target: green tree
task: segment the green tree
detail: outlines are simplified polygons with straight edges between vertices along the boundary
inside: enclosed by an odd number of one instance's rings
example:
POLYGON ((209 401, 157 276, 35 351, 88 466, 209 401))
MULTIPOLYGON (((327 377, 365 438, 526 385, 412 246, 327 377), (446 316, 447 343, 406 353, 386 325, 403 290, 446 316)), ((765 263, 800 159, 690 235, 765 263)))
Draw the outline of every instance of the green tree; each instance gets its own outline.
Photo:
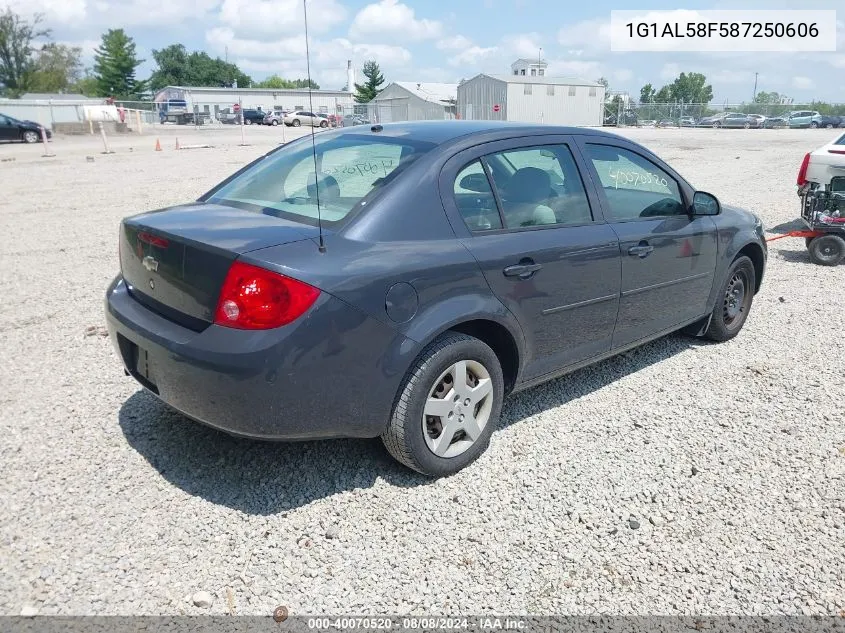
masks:
POLYGON ((686 103, 706 104, 713 100, 713 95, 712 86, 706 83, 706 76, 700 73, 682 73, 668 86, 670 98, 669 101, 678 101, 686 103))
POLYGON ((776 92, 768 92, 760 91, 755 97, 754 102, 760 104, 780 104, 783 96, 776 92))
POLYGON ((40 38, 50 37, 50 29, 40 29, 39 25, 44 17, 40 14, 36 14, 31 22, 26 21, 7 7, 5 11, 0 14, 0 88, 6 93, 12 96, 17 96, 29 89, 33 74, 37 67, 34 41, 40 38))
POLYGON ((94 97, 98 95, 99 88, 97 79, 91 74, 90 69, 86 69, 85 73, 71 88, 72 92, 84 95, 90 97, 94 97))
POLYGON ((673 100, 671 90, 668 86, 663 86, 655 93, 653 97, 652 102, 657 103, 665 103, 669 102, 673 100))
POLYGON ((101 45, 95 51, 94 75, 97 80, 99 96, 110 96, 122 98, 136 98, 144 88, 144 82, 138 81, 135 75, 137 67, 145 60, 137 58, 135 41, 126 34, 123 29, 109 29, 102 37, 101 45))
POLYGON ((595 82, 603 86, 607 90, 609 87, 609 81, 604 77, 599 77, 595 82))
POLYGON ((156 91, 168 86, 180 86, 195 87, 199 86, 220 87, 230 87, 235 83, 242 88, 252 85, 252 79, 245 74, 234 64, 226 62, 218 57, 213 59, 205 52, 196 51, 189 54, 186 48, 180 44, 174 44, 159 50, 153 50, 152 55, 157 66, 148 80, 150 89, 156 91))
POLYGON ((640 104, 647 104, 653 102, 656 92, 652 85, 653 84, 648 83, 642 87, 640 91, 640 104))
POLYGON ((73 89, 82 77, 81 48, 69 46, 62 44, 50 43, 43 46, 36 56, 36 67, 32 75, 30 90, 37 92, 66 92, 73 89))
POLYGON ((258 88, 275 89, 298 89, 310 87, 315 90, 321 89, 318 84, 312 80, 304 79, 288 80, 282 78, 275 73, 254 86, 258 88))
POLYGON ((362 73, 366 79, 365 84, 355 84, 356 92, 353 99, 358 103, 368 103, 377 95, 385 81, 384 77, 381 73, 378 63, 372 60, 364 63, 362 73))

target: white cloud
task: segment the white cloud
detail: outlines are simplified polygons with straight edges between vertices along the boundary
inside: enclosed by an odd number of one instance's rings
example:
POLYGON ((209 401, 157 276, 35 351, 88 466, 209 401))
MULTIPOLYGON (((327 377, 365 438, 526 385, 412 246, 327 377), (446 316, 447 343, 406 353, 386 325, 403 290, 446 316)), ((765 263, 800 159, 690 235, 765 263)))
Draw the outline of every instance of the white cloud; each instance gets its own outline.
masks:
MULTIPOLYGON (((240 68, 250 72, 276 73, 288 78, 300 78, 305 76, 306 66, 304 33, 269 41, 238 37, 232 29, 225 27, 217 27, 206 32, 206 40, 215 55, 227 49, 240 68)), ((360 67, 366 59, 376 59, 385 74, 394 74, 399 71, 409 72, 412 55, 408 50, 400 46, 375 43, 354 43, 344 37, 325 40, 312 40, 310 44, 312 77, 322 85, 339 88, 346 82, 346 61, 352 58, 360 82, 360 67)))
POLYGON ((797 89, 802 90, 809 90, 815 88, 815 82, 811 78, 804 76, 794 76, 792 79, 792 86, 797 89))
POLYGON ((35 13, 43 13, 47 27, 66 27, 86 30, 107 28, 146 26, 177 26, 187 21, 205 20, 220 0, 182 0, 175 2, 168 0, 101 0, 90 3, 86 0, 35 0, 28 2, 21 0, 0 0, 0 8, 9 7, 20 14, 29 18, 35 13))
POLYGON ((550 60, 548 65, 547 74, 554 77, 564 76, 569 77, 576 77, 588 80, 593 80, 602 75, 603 65, 597 61, 567 60, 550 60))
POLYGON ((600 19, 582 21, 562 28, 558 31, 557 42, 568 48, 596 53, 608 53, 610 49, 610 39, 611 29, 609 20, 600 19))
POLYGON ((367 5, 357 13, 349 29, 349 36, 355 39, 363 39, 369 36, 377 35, 393 37, 399 40, 420 41, 440 37, 442 30, 442 23, 433 20, 416 18, 414 9, 395 0, 382 0, 377 3, 367 5))
POLYGON ((525 58, 536 59, 540 54, 540 49, 542 46, 542 37, 536 33, 526 33, 505 36, 502 40, 502 48, 513 56, 520 58, 525 58))
MULTIPOLYGON (((304 16, 302 0, 223 0, 218 17, 219 21, 225 26, 230 28, 240 37, 274 40, 283 35, 302 33, 304 29, 304 16)), ((308 0, 309 33, 325 33, 347 18, 347 10, 334 0, 308 0)))
POLYGON ((459 50, 468 48, 472 46, 471 40, 461 35, 456 35, 441 39, 436 43, 436 47, 440 50, 459 50))
POLYGON ((454 66, 473 66, 490 57, 498 52, 498 47, 486 47, 472 46, 464 50, 451 56, 448 61, 449 65, 454 66))
POLYGON ((42 13, 48 22, 75 23, 84 20, 87 14, 87 5, 86 0, 0 0, 0 9, 10 8, 17 13, 29 19, 36 13, 42 13))

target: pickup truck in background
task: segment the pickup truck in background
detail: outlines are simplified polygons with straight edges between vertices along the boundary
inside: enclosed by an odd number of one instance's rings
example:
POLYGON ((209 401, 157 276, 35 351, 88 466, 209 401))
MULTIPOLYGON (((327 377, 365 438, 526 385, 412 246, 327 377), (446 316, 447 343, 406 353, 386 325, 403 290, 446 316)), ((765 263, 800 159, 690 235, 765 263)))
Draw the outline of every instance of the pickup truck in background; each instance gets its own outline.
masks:
POLYGON ((195 123, 195 119, 198 124, 203 124, 207 122, 208 114, 198 112, 196 108, 192 111, 185 100, 177 99, 171 99, 159 103, 159 119, 162 124, 168 122, 175 123, 179 125, 189 125, 195 123))

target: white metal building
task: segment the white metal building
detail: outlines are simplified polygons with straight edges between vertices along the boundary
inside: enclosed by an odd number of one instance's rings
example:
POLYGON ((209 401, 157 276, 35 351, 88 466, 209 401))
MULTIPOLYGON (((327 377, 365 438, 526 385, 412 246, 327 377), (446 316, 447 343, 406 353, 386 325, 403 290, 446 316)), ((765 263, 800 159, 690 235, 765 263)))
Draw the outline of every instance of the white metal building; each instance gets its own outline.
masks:
POLYGON ((457 90, 458 112, 461 118, 481 120, 502 120, 555 125, 582 126, 601 126, 603 122, 605 95, 605 87, 598 83, 576 78, 555 77, 536 75, 493 75, 481 74, 459 84, 457 90))
POLYGON ((368 113, 370 120, 375 122, 406 121, 456 118, 457 84, 435 83, 391 82, 368 103, 368 113))
POLYGON ((338 90, 312 90, 310 101, 308 89, 266 89, 193 87, 169 86, 155 93, 154 101, 161 102, 171 99, 185 100, 190 110, 195 105, 199 107, 199 111, 214 116, 221 110, 230 109, 239 102, 244 109, 256 109, 260 106, 263 111, 271 111, 275 106, 291 110, 310 110, 312 106, 315 113, 336 114, 353 105, 352 93, 338 90))

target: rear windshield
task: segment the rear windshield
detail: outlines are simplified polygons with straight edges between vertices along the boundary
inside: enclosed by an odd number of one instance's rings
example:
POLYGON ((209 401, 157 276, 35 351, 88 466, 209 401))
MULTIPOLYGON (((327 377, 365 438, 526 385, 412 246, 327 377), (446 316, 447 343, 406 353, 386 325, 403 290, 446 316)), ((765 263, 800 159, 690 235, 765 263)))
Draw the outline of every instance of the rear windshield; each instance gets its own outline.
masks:
POLYGON ((276 151, 206 196, 204 201, 226 204, 252 211, 313 225, 318 223, 318 200, 320 217, 324 225, 337 228, 377 196, 379 192, 414 161, 436 145, 403 138, 356 135, 322 136, 317 134, 313 144, 310 136, 294 142, 276 151))

